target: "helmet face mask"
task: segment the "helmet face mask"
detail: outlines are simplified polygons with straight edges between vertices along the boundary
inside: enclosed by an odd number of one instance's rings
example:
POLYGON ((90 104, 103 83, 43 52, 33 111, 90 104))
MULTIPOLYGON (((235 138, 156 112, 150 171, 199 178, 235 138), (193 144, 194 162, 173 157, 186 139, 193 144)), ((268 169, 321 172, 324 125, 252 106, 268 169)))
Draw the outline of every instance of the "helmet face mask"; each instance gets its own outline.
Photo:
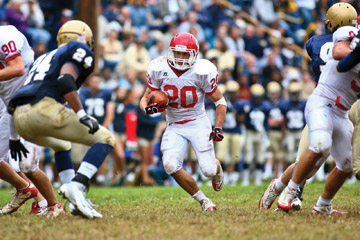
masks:
POLYGON ((89 26, 85 23, 81 21, 77 20, 72 20, 63 24, 59 30, 57 36, 57 43, 58 47, 66 44, 70 42, 75 40, 80 41, 88 45, 91 50, 93 50, 94 46, 94 41, 92 32, 89 26))
POLYGON ((176 69, 182 71, 188 69, 195 64, 197 58, 199 47, 198 42, 195 37, 191 34, 187 33, 179 33, 174 36, 171 41, 168 53, 168 61, 171 66, 176 69), (188 58, 185 56, 188 55, 188 58))
POLYGON ((324 23, 325 23, 327 31, 331 33, 335 31, 339 28, 343 26, 352 26, 356 27, 357 23, 357 18, 358 16, 356 11, 353 6, 347 3, 341 2, 340 3, 336 3, 331 6, 328 10, 326 14, 326 18, 324 23))

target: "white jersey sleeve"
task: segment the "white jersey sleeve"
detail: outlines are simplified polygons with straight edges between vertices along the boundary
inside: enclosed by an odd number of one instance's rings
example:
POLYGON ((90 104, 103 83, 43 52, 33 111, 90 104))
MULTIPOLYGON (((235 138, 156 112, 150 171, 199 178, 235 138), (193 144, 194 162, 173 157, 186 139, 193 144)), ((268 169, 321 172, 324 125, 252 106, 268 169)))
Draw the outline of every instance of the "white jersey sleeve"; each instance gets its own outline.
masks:
POLYGON ((201 81, 201 86, 200 86, 207 95, 211 94, 215 91, 217 87, 218 75, 217 69, 215 65, 209 61, 205 59, 200 59, 194 67, 194 72, 200 77, 201 81))
POLYGON ((9 25, 9 26, 0 26, 0 32, 5 33, 1 35, 0 40, 0 61, 4 66, 11 60, 18 56, 22 56, 23 60, 25 66, 29 66, 33 62, 34 58, 34 53, 28 43, 24 35, 20 32, 13 26, 9 25))
POLYGON ((147 72, 147 79, 148 87, 152 90, 159 90, 161 87, 162 81, 160 76, 161 72, 166 65, 167 63, 167 57, 163 56, 161 56, 151 61, 148 67, 147 72))
POLYGON ((343 41, 349 41, 357 35, 358 31, 359 30, 355 27, 349 26, 344 26, 335 31, 333 35, 333 39, 334 45, 336 42, 343 41))

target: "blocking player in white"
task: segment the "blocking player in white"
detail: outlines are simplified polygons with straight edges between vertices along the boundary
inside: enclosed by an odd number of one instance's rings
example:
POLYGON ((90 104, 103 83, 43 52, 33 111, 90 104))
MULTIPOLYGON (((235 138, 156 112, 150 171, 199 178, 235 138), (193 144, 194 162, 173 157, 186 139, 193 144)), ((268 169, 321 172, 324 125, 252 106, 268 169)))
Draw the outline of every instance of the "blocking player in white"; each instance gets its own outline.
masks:
MULTIPOLYGON (((354 127, 348 117, 348 111, 357 99, 357 95, 360 91, 360 80, 359 76, 360 64, 358 64, 347 72, 339 72, 337 68, 339 61, 330 56, 320 76, 318 85, 307 101, 305 112, 305 117, 307 121, 309 130, 309 148, 302 154, 291 179, 287 186, 281 194, 278 201, 278 207, 284 210, 289 211, 299 185, 303 182, 316 166, 320 166, 327 158, 331 154, 335 160, 336 167, 330 173, 326 181, 324 189, 316 204, 313 209, 313 213, 345 214, 346 213, 334 210, 331 205, 331 201, 337 192, 352 172, 352 153, 351 140, 354 127)), ((333 35, 333 40, 334 44, 343 41, 348 41, 357 35, 358 29, 351 26, 345 26, 337 30, 333 35)))
MULTIPOLYGON (((15 27, 10 25, 8 26, 0 26, 0 101, 7 105, 15 92, 17 90, 21 87, 26 78, 30 66, 34 60, 34 53, 28 43, 24 35, 18 31, 15 27)), ((10 203, 15 207, 10 211, 15 211, 27 200, 37 195, 37 191, 36 187, 19 176, 7 162, 1 160, 1 158, 7 154, 10 146, 12 154, 21 157, 21 153, 26 155, 27 151, 26 149, 20 141, 20 137, 14 129, 12 117, 8 120, 4 120, 10 116, 3 110, 0 115, 0 178, 12 184, 17 190, 17 191, 10 203), (10 129, 10 145, 9 142, 9 127, 10 129)))
POLYGON ((216 67, 210 62, 204 59, 197 60, 197 57, 199 48, 197 40, 192 34, 186 33, 179 33, 173 37, 170 44, 168 57, 159 57, 155 59, 149 64, 147 78, 148 86, 140 102, 140 107, 146 114, 152 114, 160 111, 164 111, 166 107, 160 104, 153 103, 149 96, 151 91, 160 89, 168 94, 169 102, 166 112, 167 127, 162 139, 161 150, 163 154, 163 164, 166 172, 173 177, 181 187, 200 203, 204 211, 211 211, 216 210, 215 204, 205 196, 203 192, 199 189, 194 180, 182 167, 185 154, 187 150, 189 141, 196 154, 201 171, 207 177, 212 178, 213 187, 215 191, 220 191, 223 185, 223 172, 220 163, 215 157, 213 141, 220 141, 223 139, 222 128, 226 112, 226 102, 221 92, 217 87, 217 81, 218 75, 216 67), (215 102, 216 108, 216 123, 213 129, 205 112, 204 100, 205 94, 209 96, 211 100, 215 102))
MULTIPOLYGON (((314 36, 307 42, 306 47, 309 55, 312 59, 312 68, 315 75, 315 80, 318 81, 322 69, 325 65, 329 58, 330 54, 332 54, 334 59, 340 60, 350 53, 349 42, 343 41, 337 42, 334 47, 333 51, 329 51, 333 45, 332 38, 335 31, 342 26, 356 26, 357 12, 349 3, 336 3, 329 8, 326 15, 325 23, 326 29, 328 33, 323 35, 314 36)), ((290 180, 293 172, 301 156, 309 147, 308 127, 307 124, 302 132, 295 163, 290 165, 279 178, 273 179, 259 201, 259 208, 264 209, 269 209, 277 197, 284 189, 290 180)), ((359 115, 360 107, 358 100, 353 106, 349 112, 349 118, 355 126, 355 129, 359 128, 357 117, 359 115)), ((358 137, 353 133, 352 145, 353 149, 354 172, 355 176, 357 172, 355 164, 359 158, 359 167, 360 165, 360 149, 356 143, 358 137)), ((303 187, 298 189, 298 193, 292 201, 291 206, 293 210, 300 210, 302 206, 300 199, 303 187)), ((308 178, 312 177, 317 171, 320 165, 314 168, 308 175, 308 178)))

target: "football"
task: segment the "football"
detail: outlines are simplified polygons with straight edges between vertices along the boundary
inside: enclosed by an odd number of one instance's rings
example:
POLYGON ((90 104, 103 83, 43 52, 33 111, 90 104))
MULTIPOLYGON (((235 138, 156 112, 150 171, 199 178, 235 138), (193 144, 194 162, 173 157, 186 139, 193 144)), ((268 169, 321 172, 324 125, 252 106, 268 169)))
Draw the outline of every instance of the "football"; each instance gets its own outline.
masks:
POLYGON ((167 94, 160 90, 154 90, 156 91, 152 91, 149 96, 149 100, 153 95, 154 97, 154 98, 153 102, 156 103, 161 103, 159 102, 164 101, 168 106, 168 98, 167 94))

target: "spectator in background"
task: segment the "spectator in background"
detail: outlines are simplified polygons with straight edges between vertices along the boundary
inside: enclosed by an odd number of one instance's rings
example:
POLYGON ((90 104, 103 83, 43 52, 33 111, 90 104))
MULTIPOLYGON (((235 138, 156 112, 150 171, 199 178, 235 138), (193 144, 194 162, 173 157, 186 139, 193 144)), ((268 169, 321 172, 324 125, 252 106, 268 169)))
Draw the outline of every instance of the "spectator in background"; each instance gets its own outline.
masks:
POLYGON ((118 32, 115 30, 110 30, 107 35, 107 38, 103 39, 100 44, 102 52, 102 56, 104 60, 104 68, 108 68, 112 70, 113 71, 119 63, 120 65, 123 60, 124 52, 122 43, 118 39, 118 32))
POLYGON ((243 57, 245 45, 245 43, 242 37, 242 32, 240 28, 235 25, 234 25, 230 27, 230 32, 228 37, 227 35, 224 39, 225 42, 228 48, 233 54, 237 59, 243 57))
POLYGON ((311 94, 315 88, 316 83, 315 83, 314 79, 313 81, 310 74, 308 71, 304 71, 302 75, 302 81, 300 81, 301 87, 301 94, 300 99, 303 100, 307 100, 308 98, 311 94))
POLYGON ((294 67, 301 68, 303 63, 301 55, 298 54, 295 50, 295 43, 293 39, 289 37, 285 39, 284 45, 281 49, 280 55, 283 62, 285 66, 289 66, 294 67))
POLYGON ((120 10, 121 13, 117 16, 117 20, 118 20, 122 27, 122 31, 124 32, 133 34, 134 30, 133 27, 134 29, 133 23, 131 17, 131 11, 129 7, 125 6, 123 6, 120 10))
MULTIPOLYGON (((31 37, 27 35, 28 21, 25 15, 22 13, 21 8, 22 0, 10 0, 6 6, 5 15, 6 16, 5 20, 9 25, 13 25, 22 33, 28 38, 31 37)), ((29 38, 28 40, 30 42, 31 42, 29 38)))
POLYGON ((118 5, 116 0, 112 0, 107 6, 102 13, 102 14, 107 20, 109 22, 117 20, 117 18, 120 14, 120 9, 119 11, 118 5))
POLYGON ((269 25, 275 20, 276 16, 275 10, 274 8, 273 1, 271 0, 254 0, 253 7, 252 5, 251 12, 252 16, 256 18, 266 25, 269 25))
POLYGON ((250 99, 250 88, 248 83, 248 79, 247 75, 243 74, 238 77, 238 82, 240 87, 238 97, 239 99, 246 100, 250 99))
POLYGON ((211 49, 207 51, 206 58, 210 59, 215 56, 218 58, 218 65, 217 65, 219 72, 221 72, 226 69, 231 69, 229 70, 233 71, 235 67, 235 58, 231 51, 229 51, 223 39, 219 38, 215 38, 215 44, 214 49, 211 49))
POLYGON ((150 46, 149 53, 150 59, 152 60, 160 56, 166 56, 168 51, 164 42, 163 39, 159 38, 155 40, 155 46, 154 44, 151 48, 150 46))
POLYGON ((226 15, 225 8, 222 3, 224 1, 220 0, 213 0, 211 5, 209 5, 206 9, 210 17, 210 25, 212 28, 212 34, 210 35, 214 36, 218 27, 220 23, 229 21, 230 20, 228 16, 226 15))
POLYGON ((126 50, 125 53, 124 60, 118 69, 120 73, 121 72, 127 69, 132 68, 138 71, 139 74, 144 73, 146 73, 147 68, 149 63, 150 63, 150 58, 148 50, 144 47, 144 41, 140 36, 136 36, 135 38, 135 42, 131 44, 130 45, 126 50))
POLYGON ((267 63, 262 70, 263 81, 263 85, 265 86, 273 79, 271 79, 273 71, 274 72, 280 72, 280 70, 276 65, 276 55, 274 52, 270 52, 267 56, 267 63))
POLYGON ((315 0, 295 0, 296 5, 300 8, 299 9, 300 14, 304 20, 303 25, 302 23, 302 28, 305 29, 308 27, 309 23, 313 22, 314 21, 313 12, 312 12, 315 8, 315 0))
POLYGON ((186 0, 171 0, 173 1, 165 0, 158 0, 158 8, 160 17, 164 19, 165 23, 169 24, 178 22, 178 21, 181 17, 185 16, 186 11, 188 8, 188 4, 186 0))
POLYGON ((209 39, 213 37, 212 27, 210 23, 211 21, 211 17, 209 13, 206 9, 207 8, 203 8, 203 2, 200 0, 194 0, 192 1, 191 10, 194 11, 196 14, 197 12, 197 22, 202 28, 204 32, 205 39, 209 39))
POLYGON ((128 4, 127 6, 130 10, 130 14, 133 25, 136 29, 138 31, 144 31, 148 29, 147 16, 147 10, 144 5, 144 0, 133 0, 132 3, 133 4, 128 4))
POLYGON ((27 2, 21 5, 21 11, 27 19, 28 25, 28 27, 26 31, 27 35, 31 36, 31 40, 30 45, 34 47, 36 46, 39 41, 44 43, 46 45, 48 44, 51 38, 51 34, 46 30, 44 28, 45 21, 44 19, 44 15, 41 9, 37 0, 27 0, 27 2))
POLYGON ((197 34, 194 36, 199 40, 197 41, 201 42, 205 40, 205 35, 203 29, 200 24, 197 23, 198 17, 196 12, 194 11, 189 11, 187 14, 187 18, 179 25, 178 30, 180 32, 189 32, 191 28, 196 28, 197 34))
POLYGON ((253 54, 259 59, 263 57, 264 53, 264 47, 268 46, 266 45, 262 45, 255 33, 255 29, 253 25, 249 24, 247 24, 244 31, 244 35, 243 37, 245 45, 245 51, 247 51, 253 54))

